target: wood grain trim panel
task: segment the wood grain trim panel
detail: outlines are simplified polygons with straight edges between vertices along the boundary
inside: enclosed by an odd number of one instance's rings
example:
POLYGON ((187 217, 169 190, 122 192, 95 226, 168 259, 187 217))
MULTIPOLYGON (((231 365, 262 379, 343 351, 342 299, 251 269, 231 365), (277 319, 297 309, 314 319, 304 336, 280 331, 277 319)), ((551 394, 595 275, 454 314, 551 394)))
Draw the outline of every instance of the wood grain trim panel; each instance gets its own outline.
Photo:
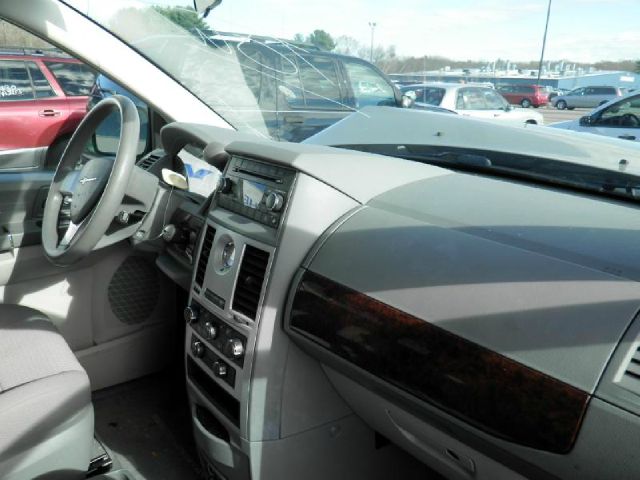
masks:
POLYGON ((583 391, 486 348, 451 333, 437 326, 307 270, 303 275, 294 297, 289 321, 292 331, 298 332, 339 357, 425 401, 434 405, 490 434, 515 443, 541 450, 563 454, 570 451, 578 434, 590 395, 583 391))

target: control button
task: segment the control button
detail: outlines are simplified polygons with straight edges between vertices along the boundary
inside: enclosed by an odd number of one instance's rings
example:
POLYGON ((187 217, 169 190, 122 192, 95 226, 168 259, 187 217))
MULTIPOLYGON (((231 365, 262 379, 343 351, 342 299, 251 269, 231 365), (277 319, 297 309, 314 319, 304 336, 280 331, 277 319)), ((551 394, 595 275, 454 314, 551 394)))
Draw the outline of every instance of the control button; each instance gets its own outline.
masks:
POLYGON ((284 204, 284 197, 280 193, 274 192, 269 192, 265 199, 265 203, 268 210, 275 212, 277 212, 281 210, 284 204))
POLYGON ((225 194, 230 193, 232 192, 233 188, 233 182, 228 178, 224 177, 220 177, 219 184, 219 188, 220 192, 225 194))
POLYGON ((212 340, 216 338, 218 334, 218 332, 217 328, 214 324, 210 322, 206 322, 204 326, 205 337, 210 340, 212 340))
POLYGON ((184 309, 183 314, 184 318, 187 323, 193 323, 197 321, 198 317, 198 309, 192 306, 188 306, 184 309))
POLYGON ((205 351, 205 347, 202 342, 198 341, 200 340, 196 340, 191 344, 192 354, 196 357, 201 359, 204 355, 205 351))
POLYGON ((213 365, 214 376, 215 375, 220 378, 225 378, 228 374, 228 367, 225 363, 220 361, 216 361, 213 365))
POLYGON ((117 216, 117 219, 119 223, 126 225, 128 224, 130 217, 130 213, 127 211, 120 211, 117 216))
POLYGON ((225 354, 230 357, 236 359, 241 358, 244 354, 244 346, 241 340, 234 338, 230 338, 227 342, 225 350, 225 354))

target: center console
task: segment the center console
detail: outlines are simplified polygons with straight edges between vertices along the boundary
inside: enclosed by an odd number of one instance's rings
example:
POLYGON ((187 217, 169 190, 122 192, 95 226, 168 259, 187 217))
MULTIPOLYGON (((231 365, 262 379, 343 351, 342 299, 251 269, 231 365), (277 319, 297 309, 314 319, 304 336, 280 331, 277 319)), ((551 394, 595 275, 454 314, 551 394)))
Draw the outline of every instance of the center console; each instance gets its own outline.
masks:
MULTIPOLYGON (((346 194, 340 187, 359 174, 364 166, 360 155, 345 151, 329 151, 308 146, 243 139, 226 142, 223 154, 214 140, 204 149, 204 158, 212 164, 222 156, 228 155, 223 174, 209 208, 194 252, 193 273, 189 287, 189 303, 186 311, 185 370, 195 441, 209 479, 246 480, 352 478, 384 479, 397 476, 415 463, 388 447, 383 450, 375 434, 351 409, 333 387, 321 365, 292 342, 283 328, 289 290, 302 266, 341 222, 363 207, 357 196, 346 194), (207 156, 215 150, 215 158, 207 156)), ((163 142, 169 145, 186 129, 189 137, 201 131, 190 125, 176 125, 164 131, 163 142)), ((223 138, 226 132, 216 131, 217 138, 223 138)), ((366 161, 369 169, 376 158, 366 161)), ((387 176, 381 171, 381 180, 387 176)))
POLYGON ((198 245, 190 291, 190 301, 184 313, 188 325, 186 367, 197 440, 201 456, 212 478, 247 478, 246 458, 237 450, 246 429, 248 396, 256 336, 272 264, 279 245, 280 235, 296 179, 294 170, 242 155, 233 155, 228 162, 226 170, 211 204, 198 245))

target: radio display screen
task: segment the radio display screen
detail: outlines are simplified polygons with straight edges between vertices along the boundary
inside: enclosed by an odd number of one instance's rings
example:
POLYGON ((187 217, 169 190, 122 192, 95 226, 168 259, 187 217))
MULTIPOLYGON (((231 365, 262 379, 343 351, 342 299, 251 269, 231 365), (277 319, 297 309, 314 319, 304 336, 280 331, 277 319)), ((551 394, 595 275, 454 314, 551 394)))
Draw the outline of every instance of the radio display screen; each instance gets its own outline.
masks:
POLYGON ((266 185, 256 182, 243 179, 242 182, 242 201, 244 206, 252 208, 257 209, 263 198, 266 191, 268 187, 266 185))

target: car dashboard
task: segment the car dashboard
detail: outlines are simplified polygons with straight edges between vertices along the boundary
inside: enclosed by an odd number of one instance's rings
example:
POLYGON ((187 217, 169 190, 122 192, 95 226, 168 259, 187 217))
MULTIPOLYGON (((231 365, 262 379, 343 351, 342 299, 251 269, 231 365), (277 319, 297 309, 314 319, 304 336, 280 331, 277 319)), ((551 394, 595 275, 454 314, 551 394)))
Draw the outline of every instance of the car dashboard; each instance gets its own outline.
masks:
MULTIPOLYGON (((166 252, 158 258, 159 267, 188 290, 185 368, 196 442, 208 470, 224 478, 295 478, 315 465, 328 475, 357 453, 370 462, 369 468, 356 463, 346 469, 358 479, 365 468, 378 469, 380 437, 388 440, 449 478, 635 478, 640 472, 640 465, 630 459, 640 438, 640 376, 638 354, 640 323, 634 319, 640 306, 640 247, 635 239, 638 208, 632 204, 561 189, 457 172, 423 164, 353 151, 253 140, 231 131, 175 122, 161 131, 166 154, 174 155, 195 139, 207 161, 207 144, 221 146, 228 157, 216 193, 200 204, 184 196, 171 217, 180 242, 168 238, 166 252), (337 460, 334 465, 326 465, 326 454, 337 460)), ((399 471, 416 467, 403 457, 399 471)))

